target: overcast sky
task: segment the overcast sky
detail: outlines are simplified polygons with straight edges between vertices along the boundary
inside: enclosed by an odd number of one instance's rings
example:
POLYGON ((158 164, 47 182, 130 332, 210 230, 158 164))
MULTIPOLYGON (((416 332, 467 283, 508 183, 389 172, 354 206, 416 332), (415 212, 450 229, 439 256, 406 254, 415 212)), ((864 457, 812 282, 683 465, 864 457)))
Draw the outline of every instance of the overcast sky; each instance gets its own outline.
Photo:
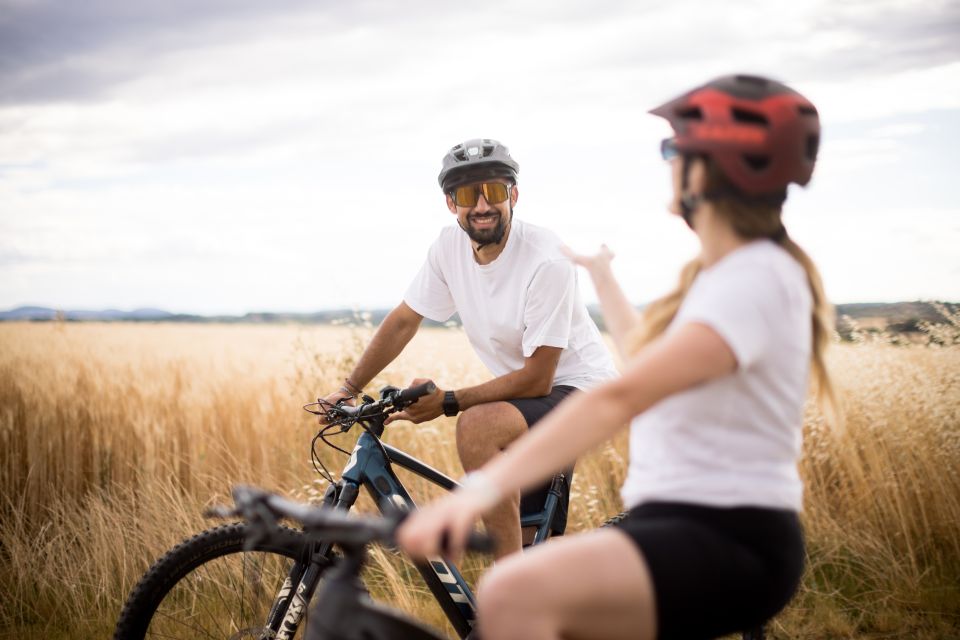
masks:
POLYGON ((31 303, 61 308, 158 307, 180 312, 233 313, 395 305, 442 227, 453 222, 435 180, 445 150, 469 137, 495 137, 508 145, 521 165, 519 218, 552 228, 577 250, 592 251, 604 241, 617 253, 615 268, 631 300, 644 303, 672 286, 679 266, 696 252, 695 237, 667 211, 669 177, 657 148, 670 129, 645 110, 715 76, 739 71, 771 75, 796 87, 819 107, 824 128, 820 163, 808 189, 792 188, 784 217, 789 231, 821 266, 830 298, 835 302, 960 299, 960 209, 956 181, 960 135, 960 2, 896 0, 508 2, 315 2, 67 0, 0 0, 0 309, 31 303))

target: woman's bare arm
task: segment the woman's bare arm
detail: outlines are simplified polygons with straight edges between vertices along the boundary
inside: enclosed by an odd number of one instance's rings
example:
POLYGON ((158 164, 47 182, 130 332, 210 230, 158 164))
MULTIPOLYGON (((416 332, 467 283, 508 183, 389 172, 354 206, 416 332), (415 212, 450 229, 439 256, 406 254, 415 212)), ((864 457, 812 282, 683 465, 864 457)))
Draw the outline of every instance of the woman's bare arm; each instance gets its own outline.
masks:
POLYGON ((438 553, 442 533, 448 532, 452 551, 457 554, 477 517, 498 502, 504 496, 536 486, 589 450, 608 439, 634 417, 670 395, 733 372, 737 365, 733 352, 724 340, 711 328, 701 323, 691 323, 654 341, 629 363, 622 377, 588 392, 573 396, 543 418, 535 428, 519 439, 482 469, 482 482, 464 488, 414 513, 400 531, 400 542, 412 555, 425 556, 438 553))
POLYGON ((614 255, 606 245, 602 245, 597 254, 590 256, 577 254, 565 247, 564 252, 574 263, 584 267, 590 276, 596 290, 607 329, 611 335, 622 359, 626 361, 628 357, 626 340, 631 331, 636 327, 640 319, 640 314, 627 299, 613 274, 610 264, 614 255))

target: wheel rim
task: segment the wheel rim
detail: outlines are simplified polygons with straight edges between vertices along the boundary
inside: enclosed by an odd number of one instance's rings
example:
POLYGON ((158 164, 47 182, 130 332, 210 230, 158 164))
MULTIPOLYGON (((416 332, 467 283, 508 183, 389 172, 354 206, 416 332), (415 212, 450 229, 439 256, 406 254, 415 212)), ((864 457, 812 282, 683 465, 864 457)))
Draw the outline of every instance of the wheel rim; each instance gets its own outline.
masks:
MULTIPOLYGON (((249 640, 273 636, 265 633, 268 617, 275 600, 283 589, 294 560, 278 554, 258 551, 233 553, 205 561, 178 581, 157 607, 146 633, 145 638, 170 639, 249 640)), ((295 638, 303 637, 299 630, 295 638)))

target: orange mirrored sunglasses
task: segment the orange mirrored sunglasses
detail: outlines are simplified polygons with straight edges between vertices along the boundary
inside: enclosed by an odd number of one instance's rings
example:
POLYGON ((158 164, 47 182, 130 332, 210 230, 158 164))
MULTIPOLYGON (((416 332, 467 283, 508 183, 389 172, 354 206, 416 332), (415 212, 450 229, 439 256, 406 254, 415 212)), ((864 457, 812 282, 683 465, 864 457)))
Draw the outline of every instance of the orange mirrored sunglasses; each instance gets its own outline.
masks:
POLYGON ((509 198, 512 185, 495 182, 489 183, 479 183, 461 186, 453 190, 451 196, 457 206, 466 207, 472 207, 476 205, 481 193, 488 204, 497 204, 505 201, 509 198))

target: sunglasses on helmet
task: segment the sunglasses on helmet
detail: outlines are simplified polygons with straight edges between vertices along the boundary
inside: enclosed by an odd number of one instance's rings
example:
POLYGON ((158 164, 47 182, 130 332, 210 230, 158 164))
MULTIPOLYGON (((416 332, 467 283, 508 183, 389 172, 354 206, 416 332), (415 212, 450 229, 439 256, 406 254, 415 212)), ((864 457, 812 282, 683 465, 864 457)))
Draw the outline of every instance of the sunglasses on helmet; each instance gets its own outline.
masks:
POLYGON ((679 151, 676 145, 676 139, 672 137, 670 138, 666 138, 661 141, 660 150, 663 160, 669 161, 675 158, 679 155, 679 151))
POLYGON ((495 182, 488 183, 479 183, 461 186, 454 189, 450 194, 453 200, 457 206, 466 207, 472 207, 476 205, 481 193, 488 204, 497 204, 506 201, 510 196, 510 192, 512 185, 495 182))

